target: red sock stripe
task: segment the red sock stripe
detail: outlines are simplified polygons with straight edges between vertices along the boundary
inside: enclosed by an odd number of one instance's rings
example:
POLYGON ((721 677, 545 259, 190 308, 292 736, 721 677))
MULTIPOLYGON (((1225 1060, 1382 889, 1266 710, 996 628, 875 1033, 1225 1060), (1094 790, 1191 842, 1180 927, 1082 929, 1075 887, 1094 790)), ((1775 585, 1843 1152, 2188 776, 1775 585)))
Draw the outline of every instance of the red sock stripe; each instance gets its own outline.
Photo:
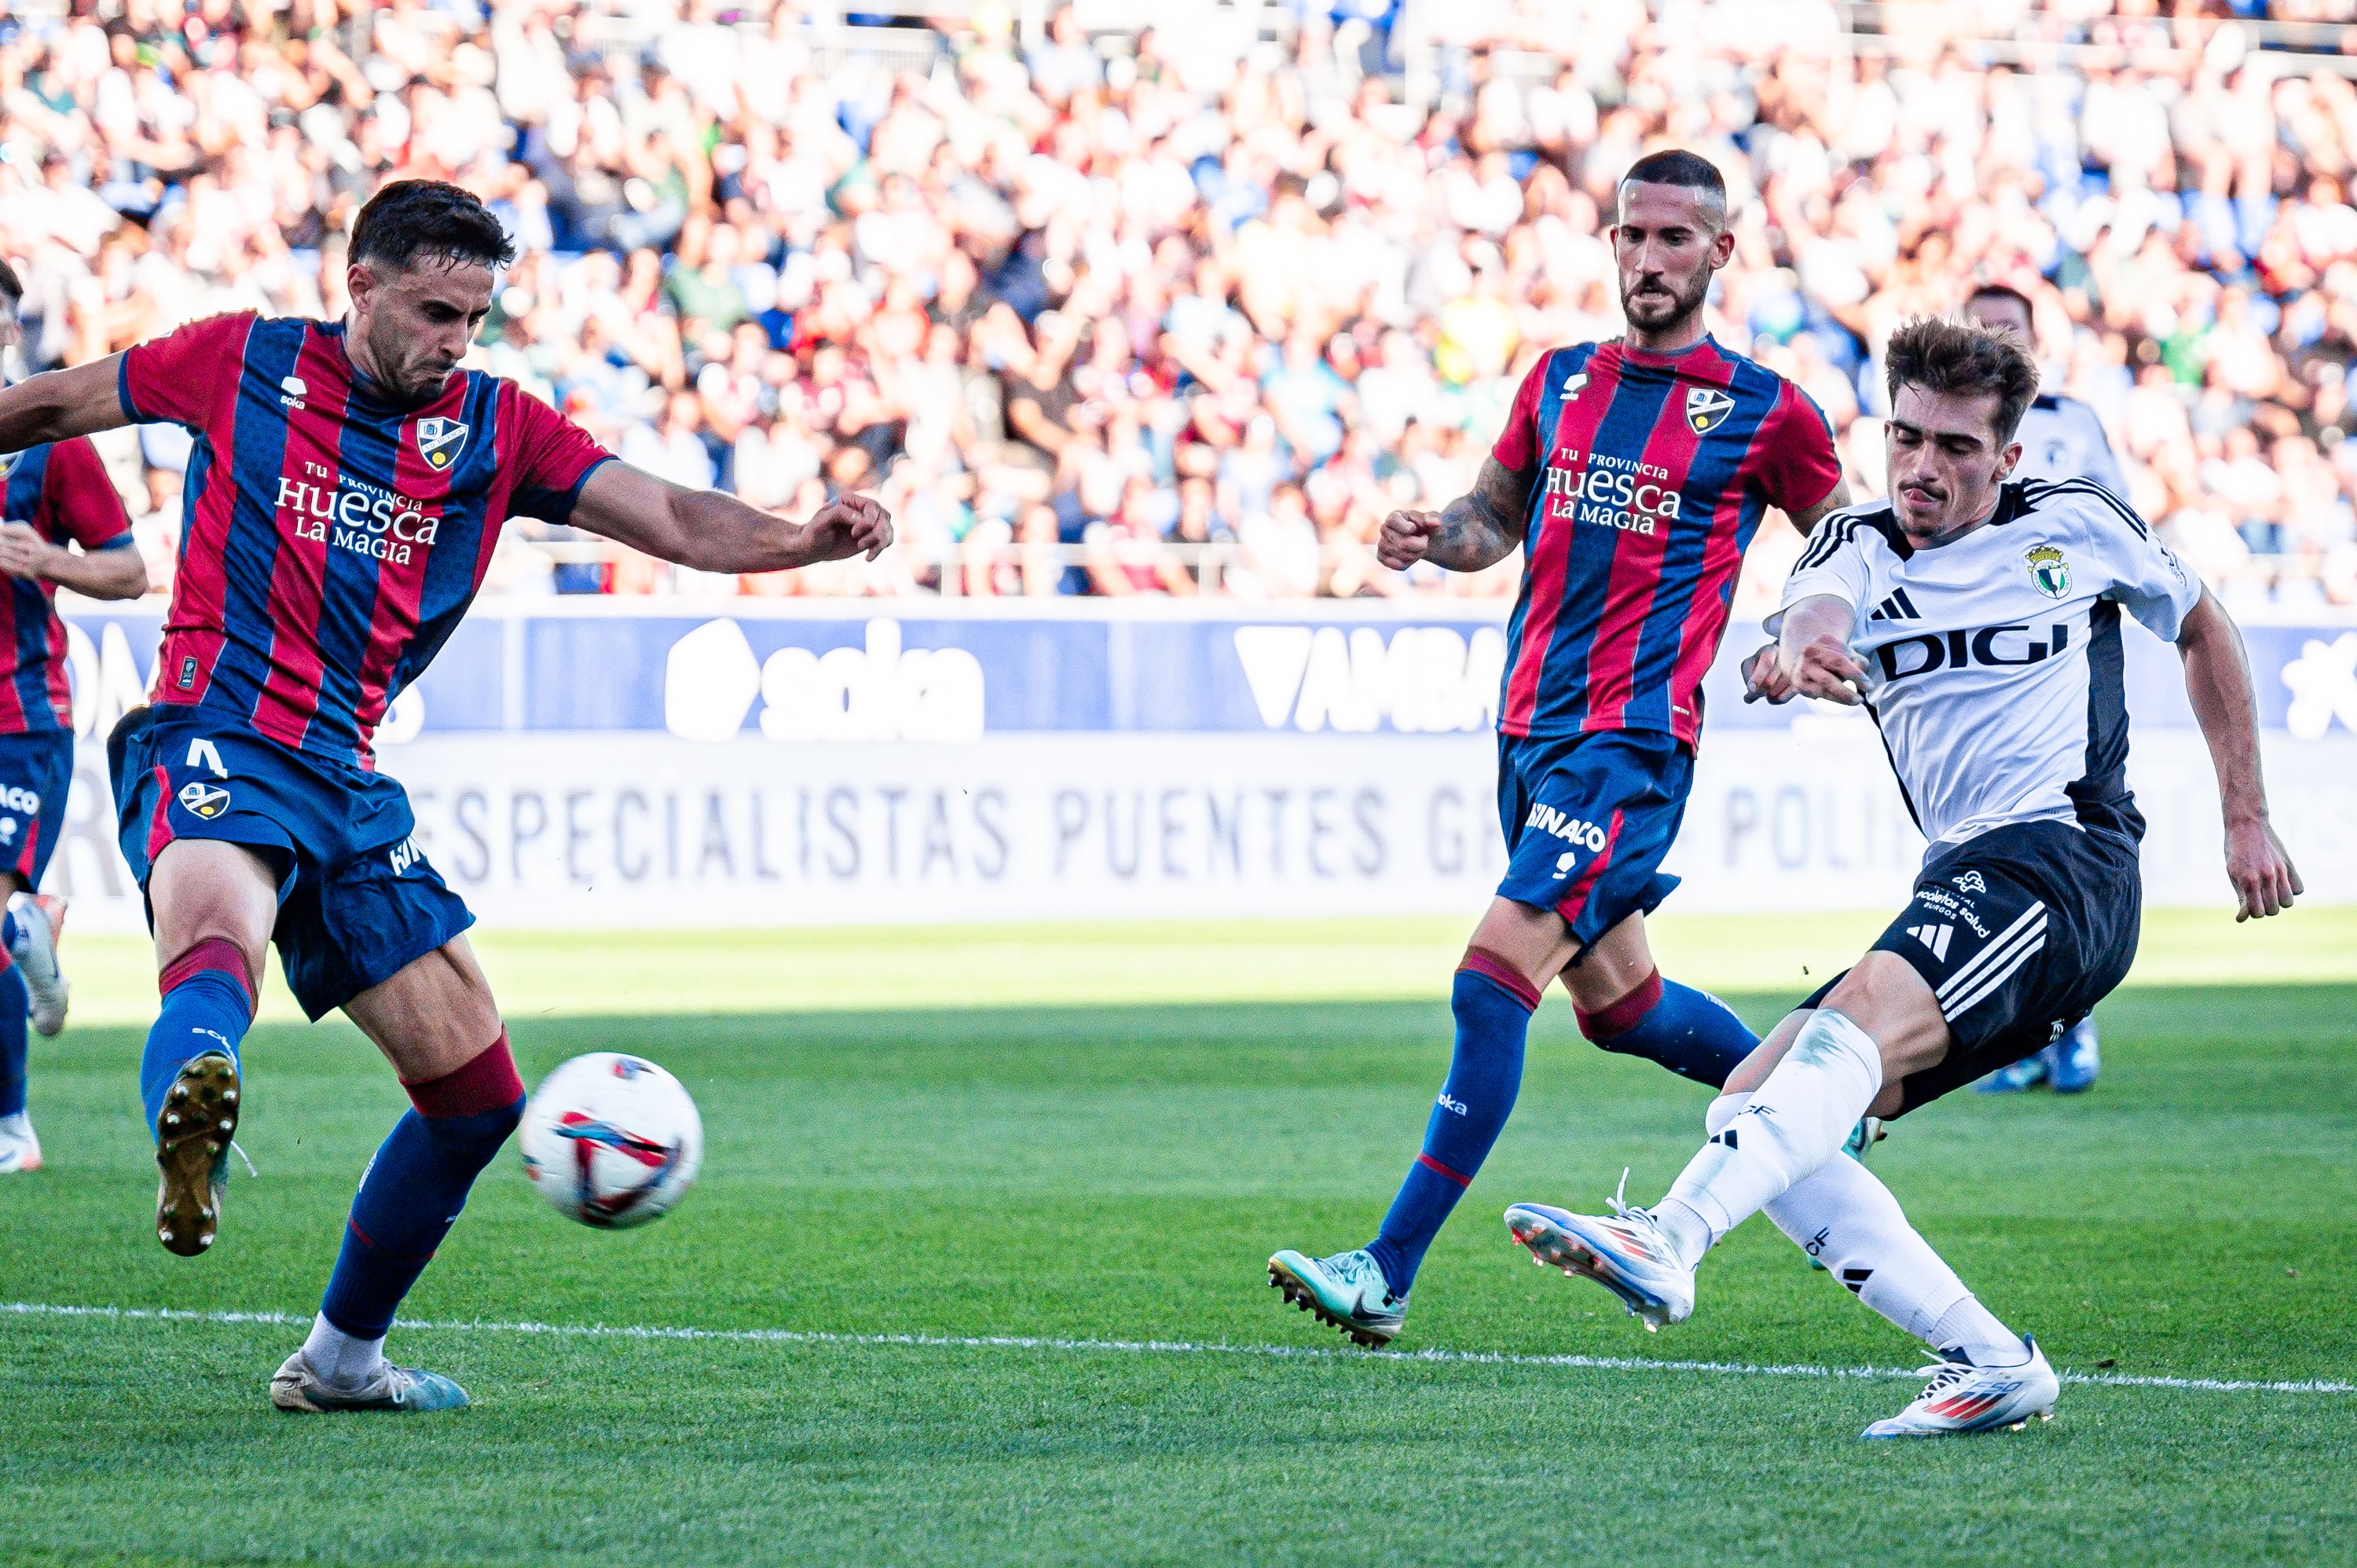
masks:
POLYGON ((1635 1028, 1660 1001, 1663 993, 1663 983, 1657 969, 1653 970, 1633 989, 1619 1000, 1595 1012, 1576 1009, 1577 1023, 1582 1035, 1592 1042, 1612 1039, 1635 1028))
POLYGON ((1535 1013, 1542 999, 1542 993, 1509 962, 1498 955, 1480 948, 1469 947, 1459 966, 1459 972, 1473 972, 1492 982, 1520 1002, 1526 1011, 1535 1013))
POLYGON ((210 971, 225 973, 236 981, 244 992, 250 1015, 254 1005, 256 987, 242 950, 233 942, 224 938, 210 938, 199 942, 164 967, 159 979, 159 993, 167 995, 198 973, 210 971))
POLYGON ((1462 1188, 1469 1186, 1470 1177, 1459 1173, 1426 1154, 1420 1153, 1417 1158, 1417 1164, 1437 1173, 1462 1188))
POLYGON ((372 1251, 382 1256, 399 1261, 423 1263, 430 1261, 435 1254, 431 1251, 421 1254, 409 1254, 395 1252, 374 1241, 356 1222, 348 1218, 348 1229, 372 1251))
POLYGON ((508 1033, 503 1029, 496 1041, 456 1070, 434 1079, 403 1084, 420 1114, 429 1117, 459 1117, 511 1106, 525 1091, 511 1056, 508 1033))

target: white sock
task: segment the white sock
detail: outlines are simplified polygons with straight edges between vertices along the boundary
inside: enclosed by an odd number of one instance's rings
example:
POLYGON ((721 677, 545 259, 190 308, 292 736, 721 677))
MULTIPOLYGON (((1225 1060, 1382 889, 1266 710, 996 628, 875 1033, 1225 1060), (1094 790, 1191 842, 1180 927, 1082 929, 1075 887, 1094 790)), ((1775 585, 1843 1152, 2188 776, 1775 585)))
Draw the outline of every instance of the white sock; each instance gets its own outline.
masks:
POLYGON ((317 1316, 302 1351, 313 1372, 330 1386, 343 1390, 358 1389, 371 1380, 382 1364, 383 1337, 367 1340, 359 1339, 337 1328, 322 1314, 317 1316))
POLYGON ((32 1131, 27 1112, 21 1112, 0 1118, 0 1133, 19 1137, 30 1136, 32 1131))
MULTIPOLYGON (((1811 1176, 1835 1155, 1883 1086, 1880 1050, 1864 1030, 1835 1011, 1816 1009, 1769 1078, 1712 1134, 1652 1211, 1689 1266, 1745 1219, 1811 1176)), ((1714 1118, 1737 1097, 1723 1095, 1711 1106, 1714 1118)))
POLYGON ((1909 1223, 1892 1194, 1865 1165, 1845 1155, 1831 1160, 1764 1208, 1781 1232, 1820 1262, 1867 1305, 1907 1333, 1943 1351, 1962 1348, 1976 1366, 2017 1365, 2024 1357, 2021 1340, 1976 1301, 1959 1277, 1909 1223))

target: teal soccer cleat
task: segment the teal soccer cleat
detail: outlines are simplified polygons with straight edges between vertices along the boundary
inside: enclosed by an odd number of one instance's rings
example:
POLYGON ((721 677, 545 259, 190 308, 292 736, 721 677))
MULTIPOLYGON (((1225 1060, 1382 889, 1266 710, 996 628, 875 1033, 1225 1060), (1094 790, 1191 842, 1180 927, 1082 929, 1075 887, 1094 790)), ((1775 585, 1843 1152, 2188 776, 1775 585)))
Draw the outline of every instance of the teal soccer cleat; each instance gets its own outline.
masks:
POLYGON ((452 1380, 436 1373, 383 1363, 370 1381, 354 1390, 337 1389, 317 1379, 300 1348, 285 1361, 270 1382, 270 1402, 283 1412, 313 1413, 372 1411, 419 1412, 465 1408, 470 1403, 465 1391, 452 1380))
POLYGON ((1269 1283, 1281 1291, 1285 1301, 1334 1326, 1362 1347, 1380 1349, 1396 1337, 1403 1325, 1408 1298, 1392 1295, 1378 1262, 1363 1249, 1316 1260, 1288 1249, 1272 1255, 1267 1265, 1269 1283))

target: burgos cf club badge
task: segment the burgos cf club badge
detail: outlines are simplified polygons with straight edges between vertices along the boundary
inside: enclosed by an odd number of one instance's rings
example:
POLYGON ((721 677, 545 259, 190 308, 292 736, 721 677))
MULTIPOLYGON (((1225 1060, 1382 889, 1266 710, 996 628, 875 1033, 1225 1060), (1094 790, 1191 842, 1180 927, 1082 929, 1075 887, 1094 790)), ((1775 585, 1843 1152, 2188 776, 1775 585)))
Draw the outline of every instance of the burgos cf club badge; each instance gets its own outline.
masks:
POLYGON ((459 457, 471 429, 464 423, 439 417, 419 419, 415 425, 415 438, 420 454, 430 467, 437 473, 447 471, 459 457))
POLYGON ((199 818, 209 821, 219 817, 228 809, 231 800, 230 792, 227 789, 200 780, 187 783, 178 792, 178 800, 182 808, 199 818))
POLYGON ((2059 600, 2067 596, 2070 589, 2070 571, 2061 552, 2051 545, 2041 544, 2029 549, 2025 555, 2027 566, 2034 585, 2044 596, 2059 600))
POLYGON ((1734 408, 1734 400, 1727 393, 1717 389, 1697 387, 1687 390, 1684 407, 1685 416, 1692 430, 1697 435, 1707 434, 1726 420, 1734 408))

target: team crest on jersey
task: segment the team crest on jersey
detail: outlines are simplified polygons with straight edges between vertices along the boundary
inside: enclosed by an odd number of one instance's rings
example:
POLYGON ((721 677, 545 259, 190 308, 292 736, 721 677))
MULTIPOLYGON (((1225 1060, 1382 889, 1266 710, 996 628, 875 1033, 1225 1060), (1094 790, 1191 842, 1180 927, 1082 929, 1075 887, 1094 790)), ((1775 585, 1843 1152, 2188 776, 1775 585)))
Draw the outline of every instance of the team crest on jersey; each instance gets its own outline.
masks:
POLYGON ((439 417, 418 419, 415 427, 415 437, 419 452, 430 467, 438 473, 448 470, 459 457, 471 429, 464 423, 439 417))
POLYGON ((2070 570, 2061 552, 2051 545, 2040 544, 2030 548, 2025 554, 2026 564, 2034 585, 2046 596, 2059 600, 2066 597, 2070 590, 2070 570))
POLYGON ((230 790, 198 779, 186 784, 178 794, 178 803, 194 816, 210 821, 221 815, 229 806, 231 799, 230 790))
POLYGON ((1695 387, 1687 391, 1684 408, 1687 423, 1696 435, 1707 434, 1727 419, 1734 408, 1734 400, 1726 392, 1711 388, 1695 387))

